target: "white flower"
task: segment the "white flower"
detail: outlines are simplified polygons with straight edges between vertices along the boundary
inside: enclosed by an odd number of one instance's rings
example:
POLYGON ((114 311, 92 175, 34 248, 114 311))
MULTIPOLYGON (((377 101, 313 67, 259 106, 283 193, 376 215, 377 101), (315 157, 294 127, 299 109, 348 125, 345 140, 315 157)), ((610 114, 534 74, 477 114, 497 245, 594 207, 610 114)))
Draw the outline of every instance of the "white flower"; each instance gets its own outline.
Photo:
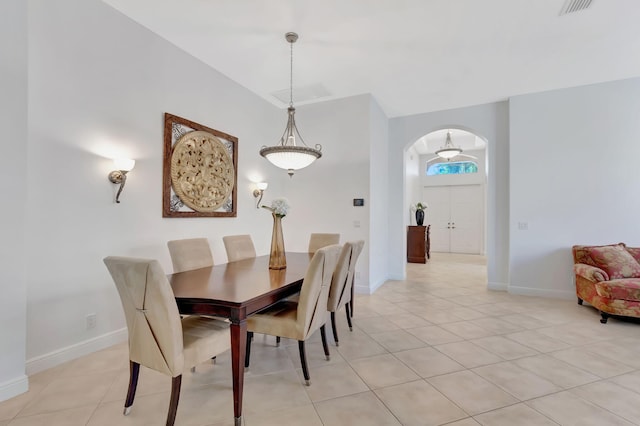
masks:
POLYGON ((426 210, 428 207, 427 203, 422 202, 418 202, 417 204, 416 202, 415 209, 418 210, 426 210))
POLYGON ((290 208, 287 198, 279 198, 275 199, 271 202, 271 207, 263 206, 262 207, 269 210, 278 216, 282 217, 286 216, 290 208))

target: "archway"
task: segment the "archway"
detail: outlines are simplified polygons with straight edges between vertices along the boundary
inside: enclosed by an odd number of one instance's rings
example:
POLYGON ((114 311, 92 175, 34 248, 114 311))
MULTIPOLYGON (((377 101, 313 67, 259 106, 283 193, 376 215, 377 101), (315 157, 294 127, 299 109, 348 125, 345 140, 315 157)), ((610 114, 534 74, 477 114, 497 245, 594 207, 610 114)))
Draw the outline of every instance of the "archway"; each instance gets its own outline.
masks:
MULTIPOLYGON (((439 130, 435 130, 419 137, 407 150, 407 157, 405 161, 405 177, 406 193, 412 207, 419 201, 427 204, 425 225, 430 229, 431 251, 440 252, 484 255, 486 251, 486 222, 487 146, 487 142, 483 137, 463 128, 457 124, 439 130), (435 154, 445 146, 453 148, 452 154, 445 158, 435 154)), ((411 226, 416 224, 411 214, 408 221, 411 226)))

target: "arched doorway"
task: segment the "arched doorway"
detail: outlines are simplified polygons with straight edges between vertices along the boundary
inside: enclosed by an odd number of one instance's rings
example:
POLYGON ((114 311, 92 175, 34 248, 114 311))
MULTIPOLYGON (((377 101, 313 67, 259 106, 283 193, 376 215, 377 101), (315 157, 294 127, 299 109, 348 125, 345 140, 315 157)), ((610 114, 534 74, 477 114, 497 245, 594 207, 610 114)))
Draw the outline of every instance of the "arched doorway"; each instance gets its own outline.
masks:
MULTIPOLYGON (((455 126, 451 126, 422 135, 408 150, 409 155, 406 164, 406 175, 407 195, 413 206, 419 201, 427 204, 425 225, 429 225, 430 231, 431 251, 449 253, 486 254, 486 223, 487 143, 485 139, 471 131, 455 126), (443 152, 443 148, 447 148, 448 152, 443 152)), ((410 223, 416 223, 410 217, 410 223)))

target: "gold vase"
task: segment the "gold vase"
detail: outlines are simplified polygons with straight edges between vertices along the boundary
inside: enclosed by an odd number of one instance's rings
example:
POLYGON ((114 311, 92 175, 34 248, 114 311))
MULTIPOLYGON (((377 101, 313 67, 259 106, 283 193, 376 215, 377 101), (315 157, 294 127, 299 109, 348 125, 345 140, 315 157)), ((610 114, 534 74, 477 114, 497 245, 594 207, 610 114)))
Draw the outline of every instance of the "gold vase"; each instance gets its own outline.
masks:
POLYGON ((286 268, 286 260, 284 242, 281 221, 282 217, 272 213, 273 219, 273 226, 271 246, 269 265, 269 269, 274 269, 278 270, 286 268))

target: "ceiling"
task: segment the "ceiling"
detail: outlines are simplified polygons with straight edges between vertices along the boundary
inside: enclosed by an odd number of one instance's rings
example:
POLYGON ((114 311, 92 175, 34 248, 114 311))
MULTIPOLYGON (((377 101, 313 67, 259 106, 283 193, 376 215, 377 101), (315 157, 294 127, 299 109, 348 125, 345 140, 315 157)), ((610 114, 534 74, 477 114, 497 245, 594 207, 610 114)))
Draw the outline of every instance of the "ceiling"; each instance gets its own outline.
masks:
POLYGON ((373 95, 389 118, 504 100, 515 95, 640 76, 640 0, 593 0, 589 9, 559 16, 565 0, 196 0, 102 0, 273 104, 286 107, 272 94, 283 91, 287 100, 289 84, 289 45, 283 37, 287 31, 296 31, 301 37, 294 45, 294 103, 298 105, 368 93, 373 95))

